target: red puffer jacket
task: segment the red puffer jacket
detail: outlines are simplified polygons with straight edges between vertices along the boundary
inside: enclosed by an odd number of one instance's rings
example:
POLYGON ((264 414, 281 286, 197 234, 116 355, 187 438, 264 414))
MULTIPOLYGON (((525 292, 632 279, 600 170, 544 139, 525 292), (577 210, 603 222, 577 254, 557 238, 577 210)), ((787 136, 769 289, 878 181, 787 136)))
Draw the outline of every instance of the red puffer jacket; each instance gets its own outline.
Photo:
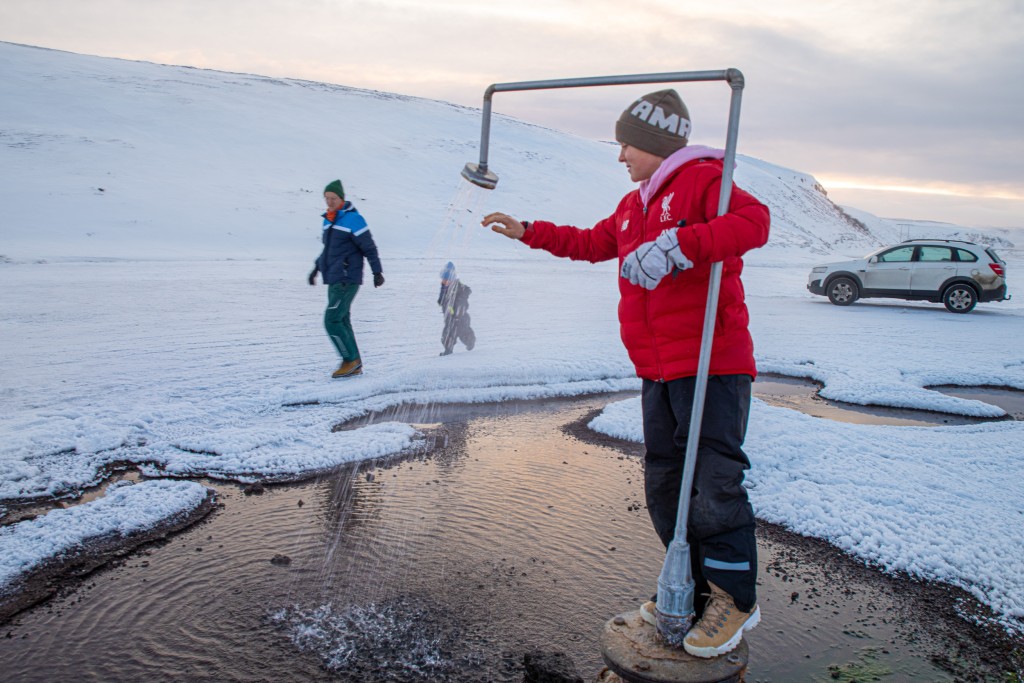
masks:
POLYGON ((653 240, 665 229, 683 225, 678 234, 681 250, 695 265, 690 270, 673 272, 650 291, 619 277, 621 297, 618 310, 621 337, 639 377, 659 381, 696 376, 711 264, 722 260, 723 268, 710 370, 711 375, 738 374, 757 376, 741 278, 743 253, 767 243, 770 222, 769 209, 752 196, 734 186, 731 193, 729 213, 717 218, 722 169, 721 160, 696 159, 682 165, 652 194, 646 210, 638 190, 624 196, 614 214, 588 230, 541 221, 532 222, 521 240, 529 246, 571 259, 598 262, 618 258, 620 266, 624 257, 643 243, 653 240))

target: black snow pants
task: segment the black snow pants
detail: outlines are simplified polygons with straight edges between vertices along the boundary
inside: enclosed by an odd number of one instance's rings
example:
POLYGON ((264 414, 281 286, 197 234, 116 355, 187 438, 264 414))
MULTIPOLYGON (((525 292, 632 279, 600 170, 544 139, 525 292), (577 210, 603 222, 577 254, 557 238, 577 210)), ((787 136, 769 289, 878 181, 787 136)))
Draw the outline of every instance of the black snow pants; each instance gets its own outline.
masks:
POLYGON ((470 325, 471 320, 469 313, 465 313, 459 316, 451 315, 445 315, 443 331, 442 332, 442 343, 446 353, 452 351, 457 341, 461 341, 465 346, 468 351, 474 348, 476 339, 475 334, 470 325))
MULTIPOLYGON (((757 561, 754 514, 742 481, 750 463, 742 449, 750 407, 752 378, 747 375, 709 376, 690 504, 687 535, 695 584, 695 606, 698 616, 702 613, 711 582, 731 595, 740 610, 749 611, 756 603, 757 561)), ((663 382, 643 379, 642 404, 645 449, 645 490, 647 507, 656 532, 666 547, 674 537, 682 475, 696 378, 689 377, 663 382)))

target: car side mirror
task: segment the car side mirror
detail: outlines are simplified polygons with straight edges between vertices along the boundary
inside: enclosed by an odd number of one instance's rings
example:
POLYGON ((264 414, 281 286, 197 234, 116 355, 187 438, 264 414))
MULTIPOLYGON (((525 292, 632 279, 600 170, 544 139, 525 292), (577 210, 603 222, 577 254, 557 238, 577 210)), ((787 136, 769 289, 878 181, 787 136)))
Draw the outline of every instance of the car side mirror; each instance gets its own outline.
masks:
POLYGON ((876 256, 872 256, 868 261, 869 264, 874 264, 878 262, 878 257, 876 256))

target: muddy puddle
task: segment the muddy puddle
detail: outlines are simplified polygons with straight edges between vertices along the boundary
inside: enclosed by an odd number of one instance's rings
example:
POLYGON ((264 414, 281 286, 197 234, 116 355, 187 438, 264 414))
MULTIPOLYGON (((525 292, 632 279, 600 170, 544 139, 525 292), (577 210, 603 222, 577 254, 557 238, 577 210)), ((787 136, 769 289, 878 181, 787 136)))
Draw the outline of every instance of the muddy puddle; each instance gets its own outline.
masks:
MULTIPOLYGON (((22 681, 86 680, 135 681, 522 681, 522 653, 534 648, 568 652, 587 681, 602 668, 597 638, 607 618, 635 608, 652 594, 664 555, 644 509, 640 447, 588 434, 584 421, 618 395, 498 405, 406 408, 372 419, 399 419, 422 424, 435 439, 432 452, 388 463, 362 463, 303 484, 268 486, 261 495, 247 495, 240 486, 213 483, 223 507, 192 528, 102 570, 0 628, 0 679, 22 681)), ((821 542, 763 524, 759 531, 761 625, 751 635, 748 681, 916 680, 952 682, 951 667, 985 667, 973 634, 956 615, 963 609, 964 594, 880 575, 821 542)))
POLYGON ((942 393, 961 398, 980 401, 998 406, 1006 411, 1007 415, 1018 421, 1024 420, 1024 391, 1003 387, 969 387, 949 385, 940 385, 928 388, 942 393))
MULTIPOLYGON (((821 385, 809 380, 761 373, 753 385, 754 395, 772 405, 786 407, 813 416, 847 423, 902 426, 928 426, 972 424, 988 420, 988 418, 976 418, 929 411, 871 406, 863 406, 824 399, 816 394, 821 385)), ((1012 406, 1017 401, 1017 414, 1014 419, 1024 419, 1024 393, 1011 390, 996 391, 961 387, 930 387, 936 390, 951 395, 983 401, 1003 408, 1009 415, 1013 415, 1012 406)))

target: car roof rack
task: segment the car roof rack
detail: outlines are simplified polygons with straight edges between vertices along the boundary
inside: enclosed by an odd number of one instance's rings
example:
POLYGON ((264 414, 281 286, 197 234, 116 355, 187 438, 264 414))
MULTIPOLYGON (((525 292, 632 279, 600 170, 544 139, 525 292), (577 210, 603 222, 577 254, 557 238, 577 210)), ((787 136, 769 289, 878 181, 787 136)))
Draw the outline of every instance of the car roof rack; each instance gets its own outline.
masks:
POLYGON ((904 240, 902 243, 923 242, 934 242, 955 243, 959 243, 972 245, 976 245, 977 243, 965 240, 961 240, 940 238, 916 238, 904 240))

